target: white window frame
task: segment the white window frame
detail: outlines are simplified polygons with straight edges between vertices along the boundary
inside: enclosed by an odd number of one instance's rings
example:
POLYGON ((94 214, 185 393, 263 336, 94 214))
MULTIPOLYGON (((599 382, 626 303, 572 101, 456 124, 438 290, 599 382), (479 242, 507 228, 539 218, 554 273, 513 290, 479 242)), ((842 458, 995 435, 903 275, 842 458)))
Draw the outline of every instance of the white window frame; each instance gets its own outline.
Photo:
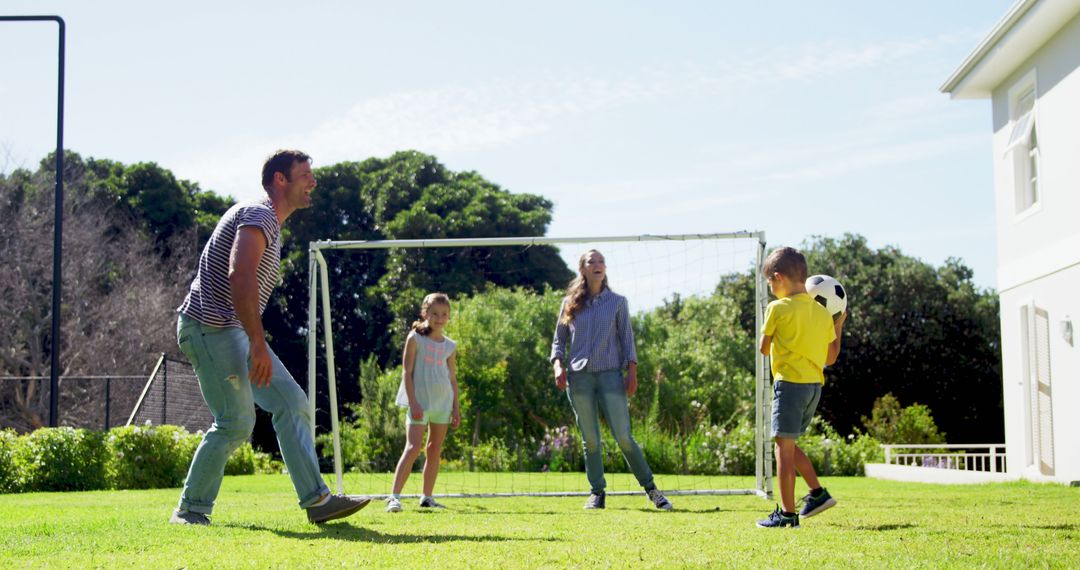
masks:
POLYGON ((1008 90, 1009 118, 1009 138, 1006 143, 1005 159, 1011 162, 1013 177, 1012 187, 1014 222, 1018 222, 1040 211, 1042 207, 1043 188, 1041 176, 1041 154, 1039 146, 1038 121, 1038 94, 1036 72, 1033 68, 1008 90), (1021 102, 1031 96, 1031 106, 1028 110, 1021 107, 1021 102))

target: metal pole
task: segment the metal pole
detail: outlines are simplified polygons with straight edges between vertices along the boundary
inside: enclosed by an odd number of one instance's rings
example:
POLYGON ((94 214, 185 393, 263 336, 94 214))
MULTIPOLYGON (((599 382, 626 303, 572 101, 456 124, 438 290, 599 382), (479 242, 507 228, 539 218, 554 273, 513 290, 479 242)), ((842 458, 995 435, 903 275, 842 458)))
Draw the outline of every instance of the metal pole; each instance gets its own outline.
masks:
POLYGON ((317 278, 316 271, 316 250, 309 249, 309 293, 308 316, 308 388, 307 393, 309 409, 309 423, 313 444, 315 439, 316 429, 316 399, 317 395, 316 384, 316 331, 317 319, 316 312, 317 308, 316 301, 317 278))
POLYGON ((339 424, 336 375, 334 357, 328 271, 325 259, 320 252, 316 252, 316 259, 319 265, 322 299, 323 325, 328 383, 328 389, 331 423, 336 487, 338 494, 343 493, 343 471, 339 424))
POLYGON ((0 16, 0 21, 54 21, 59 25, 58 64, 57 129, 55 159, 55 194, 52 311, 51 341, 50 406, 49 427, 58 427, 58 413, 60 330, 60 309, 62 277, 61 266, 62 242, 63 196, 63 126, 66 23, 58 16, 0 16))
POLYGON ((105 397, 105 418, 104 431, 108 431, 110 428, 110 415, 111 393, 111 378, 106 378, 105 397))
POLYGON ((161 425, 167 425, 167 398, 168 376, 168 358, 163 352, 161 355, 161 359, 163 363, 162 388, 162 416, 161 425))

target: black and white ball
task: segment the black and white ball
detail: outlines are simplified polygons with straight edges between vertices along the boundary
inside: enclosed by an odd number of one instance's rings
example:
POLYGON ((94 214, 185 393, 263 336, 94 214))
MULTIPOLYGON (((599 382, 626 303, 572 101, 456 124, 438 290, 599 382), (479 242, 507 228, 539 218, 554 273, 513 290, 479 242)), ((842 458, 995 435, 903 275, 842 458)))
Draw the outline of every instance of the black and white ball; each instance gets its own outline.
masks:
POLYGON ((826 308, 832 315, 834 320, 838 319, 841 313, 845 312, 847 305, 847 296, 845 290, 838 280, 828 275, 813 275, 807 279, 805 284, 807 292, 812 298, 826 308))

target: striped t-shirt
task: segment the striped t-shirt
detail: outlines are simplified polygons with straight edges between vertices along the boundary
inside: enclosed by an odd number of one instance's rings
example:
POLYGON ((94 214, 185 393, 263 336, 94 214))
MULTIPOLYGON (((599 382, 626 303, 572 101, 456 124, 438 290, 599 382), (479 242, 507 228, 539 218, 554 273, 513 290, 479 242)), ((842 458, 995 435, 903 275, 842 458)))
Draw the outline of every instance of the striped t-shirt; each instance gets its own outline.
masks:
POLYGON ((280 253, 280 225, 270 200, 266 198, 261 200, 236 204, 223 215, 200 256, 197 274, 191 285, 188 293, 178 311, 206 325, 221 327, 243 327, 238 318, 230 295, 229 266, 231 251, 241 227, 252 226, 261 229, 266 239, 267 245, 257 268, 257 279, 259 290, 259 314, 263 312, 273 290, 279 281, 280 253))

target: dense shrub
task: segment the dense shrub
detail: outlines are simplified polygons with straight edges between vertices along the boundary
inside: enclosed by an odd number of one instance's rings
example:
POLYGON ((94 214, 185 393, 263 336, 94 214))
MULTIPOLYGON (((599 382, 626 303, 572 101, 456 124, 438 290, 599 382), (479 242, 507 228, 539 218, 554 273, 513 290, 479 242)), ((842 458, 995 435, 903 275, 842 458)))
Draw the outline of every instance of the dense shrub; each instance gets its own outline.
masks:
POLYGON ((112 487, 120 489, 147 489, 180 486, 183 482, 195 448, 201 436, 189 434, 184 428, 170 425, 160 426, 147 425, 118 427, 110 430, 106 439, 110 455, 109 471, 112 487))
POLYGON ((918 403, 905 407, 901 407, 899 400, 890 393, 875 399, 870 419, 863 415, 862 421, 867 433, 883 443, 892 444, 911 444, 944 443, 946 434, 939 431, 929 408, 918 403))
POLYGON ((500 439, 493 439, 473 447, 471 451, 473 470, 484 472, 508 472, 515 471, 519 462, 518 458, 500 439))
POLYGON ((883 452, 880 447, 880 441, 867 434, 852 434, 845 439, 830 425, 819 417, 815 417, 807 433, 798 440, 798 445, 805 452, 820 475, 842 475, 846 476, 865 475, 865 463, 879 462, 883 460, 883 452))
MULTIPOLYGON (((373 356, 361 364, 359 380, 364 399, 363 403, 347 405, 353 418, 340 423, 340 436, 344 469, 366 472, 384 472, 393 470, 402 452, 405 442, 404 412, 395 403, 400 380, 400 367, 383 371, 375 361, 373 356)), ((332 435, 328 432, 317 436, 317 442, 324 457, 332 457, 332 435)))
POLYGON ((282 461, 274 458, 271 454, 259 451, 255 451, 253 456, 254 462, 255 473, 260 474, 281 474, 285 472, 284 466, 282 461))
POLYGON ((16 452, 17 460, 25 471, 23 491, 74 491, 103 489, 108 487, 107 467, 108 454, 102 433, 67 427, 54 428, 41 428, 20 439, 20 444, 16 452))
POLYGON ((16 460, 16 450, 18 446, 18 434, 12 430, 0 430, 0 493, 18 492, 22 485, 22 478, 20 465, 16 460))
POLYGON ((747 418, 728 426, 715 426, 703 425, 689 435, 687 439, 688 472, 692 474, 711 475, 749 475, 754 473, 756 457, 755 450, 755 437, 752 423, 747 418))
POLYGON ((224 474, 229 476, 238 475, 251 475, 256 473, 256 462, 255 451, 249 442, 244 442, 231 454, 225 466, 224 474))
MULTIPOLYGON (((0 493, 31 491, 69 491, 113 488, 118 489, 142 489, 176 487, 182 485, 195 450, 202 439, 202 433, 190 434, 182 426, 120 426, 104 433, 68 428, 42 428, 22 437, 9 430, 0 430, 0 493)), ((255 452, 250 443, 244 442, 230 457, 225 468, 225 475, 241 475, 258 473, 282 473, 282 464, 268 454, 255 452)))

